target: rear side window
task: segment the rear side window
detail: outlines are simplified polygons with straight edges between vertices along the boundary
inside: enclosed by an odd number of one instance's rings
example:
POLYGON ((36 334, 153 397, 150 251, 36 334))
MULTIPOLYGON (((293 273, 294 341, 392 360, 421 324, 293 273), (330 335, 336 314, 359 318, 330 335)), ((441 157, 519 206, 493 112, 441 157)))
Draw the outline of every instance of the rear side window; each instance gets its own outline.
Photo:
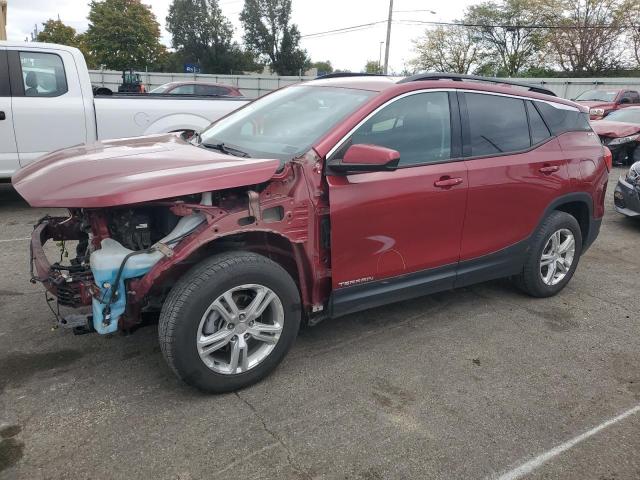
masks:
POLYGON ((229 95, 229 91, 226 87, 222 87, 207 85, 195 85, 195 93, 198 95, 220 95, 222 96, 229 95))
POLYGON ((24 95, 28 97, 55 97, 65 94, 68 90, 63 62, 60 56, 55 54, 34 52, 19 52, 21 70, 24 87, 24 95))
POLYGON ((545 102, 536 102, 536 106, 553 135, 559 135, 566 132, 577 131, 591 131, 588 114, 580 112, 570 107, 558 106, 557 107, 545 102))
POLYGON ((531 146, 527 116, 525 110, 525 102, 520 99, 484 94, 465 93, 465 97, 468 113, 471 149, 471 156, 478 156, 508 153, 527 149, 531 146))
POLYGON ((444 92, 426 92, 407 96, 388 105, 374 115, 355 131, 349 142, 345 145, 344 150, 350 145, 357 144, 372 144, 382 146, 396 150, 400 153, 400 165, 413 165, 437 162, 451 158, 451 122, 448 93, 444 92))
POLYGON ((529 124, 531 132, 531 141, 533 145, 543 142, 552 136, 551 135, 540 114, 537 110, 532 102, 528 101, 526 103, 527 107, 527 111, 529 118, 529 124))
POLYGON ((176 87, 170 91, 171 94, 175 94, 180 95, 180 94, 187 95, 193 95, 194 93, 194 85, 190 84, 188 85, 181 85, 176 87))

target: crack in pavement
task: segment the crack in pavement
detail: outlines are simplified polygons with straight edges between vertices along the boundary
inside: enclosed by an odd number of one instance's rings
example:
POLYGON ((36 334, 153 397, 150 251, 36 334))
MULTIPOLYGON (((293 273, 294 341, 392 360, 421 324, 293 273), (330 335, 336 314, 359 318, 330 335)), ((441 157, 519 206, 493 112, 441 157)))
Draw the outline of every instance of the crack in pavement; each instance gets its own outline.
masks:
POLYGON ((277 443, 283 447, 287 455, 287 460, 289 464, 299 477, 308 480, 312 480, 312 475, 301 465, 296 462, 294 453, 283 439, 274 431, 269 428, 265 420, 251 403, 246 399, 241 396, 238 392, 234 392, 236 397, 249 408, 254 415, 260 422, 265 432, 271 436, 277 443))

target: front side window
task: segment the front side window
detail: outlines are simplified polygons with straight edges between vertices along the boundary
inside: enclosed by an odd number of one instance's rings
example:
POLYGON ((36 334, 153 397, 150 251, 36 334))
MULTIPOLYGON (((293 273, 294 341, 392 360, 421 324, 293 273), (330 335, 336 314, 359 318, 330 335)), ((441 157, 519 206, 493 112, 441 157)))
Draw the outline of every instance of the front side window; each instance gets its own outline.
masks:
POLYGON ((288 161, 307 152, 313 144, 378 92, 349 88, 302 85, 296 85, 282 89, 258 99, 213 124, 201 134, 201 145, 205 147, 223 144, 228 149, 239 150, 253 158, 270 158, 288 161))
POLYGON ((524 100, 488 94, 465 93, 465 97, 467 106, 470 132, 471 156, 494 155, 525 150, 531 146, 524 100))
POLYGON ((372 144, 394 149, 400 153, 400 165, 413 165, 437 162, 451 158, 451 122, 448 93, 444 92, 428 92, 406 96, 388 105, 374 115, 356 130, 341 152, 347 151, 345 147, 356 144, 372 144))
POLYGON ((24 95, 28 97, 53 97, 65 94, 68 90, 62 58, 56 54, 32 52, 20 52, 20 61, 24 86, 24 95))

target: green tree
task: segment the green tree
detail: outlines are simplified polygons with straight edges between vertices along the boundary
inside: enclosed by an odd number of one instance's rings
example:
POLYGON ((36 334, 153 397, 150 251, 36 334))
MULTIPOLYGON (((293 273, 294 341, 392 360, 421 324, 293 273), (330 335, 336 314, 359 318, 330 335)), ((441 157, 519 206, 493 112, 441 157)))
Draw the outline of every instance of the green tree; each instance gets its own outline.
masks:
POLYGON ((414 41, 415 50, 417 55, 409 64, 416 70, 422 70, 453 73, 468 74, 477 69, 480 58, 480 48, 469 29, 464 27, 454 26, 440 26, 433 29, 427 30, 423 38, 414 41))
POLYGON ((311 63, 310 68, 316 68, 319 74, 320 73, 326 74, 333 73, 334 70, 332 65, 330 61, 328 59, 327 61, 323 61, 315 62, 311 63))
POLYGON ((87 47, 98 65, 104 64, 107 68, 119 70, 130 68, 139 68, 152 67, 164 54, 166 49, 159 43, 160 33, 159 24, 148 6, 142 4, 140 0, 92 0, 90 4, 89 26, 85 35, 87 47))
POLYGON ((244 41, 248 48, 268 61, 271 69, 281 75, 296 75, 310 67, 310 61, 305 50, 300 48, 300 34, 296 25, 290 23, 291 11, 291 0, 245 0, 244 8, 239 16, 244 28, 244 41))
POLYGON ((530 25, 539 25, 545 21, 544 10, 541 6, 543 0, 502 0, 498 1, 488 1, 469 7, 464 18, 464 23, 479 25, 471 30, 474 40, 483 49, 483 60, 484 66, 481 70, 494 70, 490 73, 507 76, 514 76, 536 63, 538 59, 537 54, 545 45, 547 33, 545 29, 535 28, 529 28, 530 25))
POLYGON ((366 64, 364 69, 365 73, 376 74, 381 74, 383 70, 379 62, 372 60, 368 60, 366 64))
POLYGON ((204 73, 227 73, 234 71, 254 70, 259 68, 252 54, 244 51, 237 43, 232 42, 233 30, 232 24, 223 14, 219 6, 218 0, 173 0, 167 18, 167 29, 172 35, 172 45, 177 51, 177 57, 183 63, 196 63, 200 65, 204 73))
POLYGON ((83 53, 90 68, 93 67, 94 62, 87 48, 85 40, 85 35, 81 34, 77 34, 76 30, 72 27, 65 24, 60 20, 50 19, 43 23, 43 30, 39 32, 36 40, 40 42, 60 44, 78 48, 83 53))
POLYGON ((39 32, 36 39, 38 42, 53 43, 57 44, 77 47, 78 43, 76 30, 72 27, 65 24, 60 20, 50 19, 43 23, 43 30, 39 32))

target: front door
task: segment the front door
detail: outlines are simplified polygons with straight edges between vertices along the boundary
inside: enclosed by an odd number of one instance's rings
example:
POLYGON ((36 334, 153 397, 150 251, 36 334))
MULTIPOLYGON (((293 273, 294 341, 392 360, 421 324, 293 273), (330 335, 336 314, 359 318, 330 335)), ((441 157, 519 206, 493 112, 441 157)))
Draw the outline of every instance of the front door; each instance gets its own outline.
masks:
POLYGON ((410 93, 394 100, 370 116, 339 147, 330 159, 340 158, 349 146, 355 144, 375 144, 400 151, 400 168, 393 172, 373 172, 327 177, 330 196, 332 271, 335 315, 427 293, 452 286, 459 257, 462 231, 467 199, 467 175, 465 162, 460 161, 458 115, 452 117, 451 112, 457 112, 457 100, 452 93, 444 91, 410 93))
POLYGON ((0 178, 8 178, 19 167, 16 143, 13 127, 13 123, 11 97, 6 50, 0 48, 0 178))
POLYGON ((8 54, 12 84, 12 102, 15 133, 21 166, 24 166, 44 154, 55 150, 86 143, 87 138, 86 116, 93 113, 85 111, 83 98, 80 86, 80 80, 74 60, 70 53, 65 51, 31 51, 26 48, 21 51, 9 50, 8 54))

